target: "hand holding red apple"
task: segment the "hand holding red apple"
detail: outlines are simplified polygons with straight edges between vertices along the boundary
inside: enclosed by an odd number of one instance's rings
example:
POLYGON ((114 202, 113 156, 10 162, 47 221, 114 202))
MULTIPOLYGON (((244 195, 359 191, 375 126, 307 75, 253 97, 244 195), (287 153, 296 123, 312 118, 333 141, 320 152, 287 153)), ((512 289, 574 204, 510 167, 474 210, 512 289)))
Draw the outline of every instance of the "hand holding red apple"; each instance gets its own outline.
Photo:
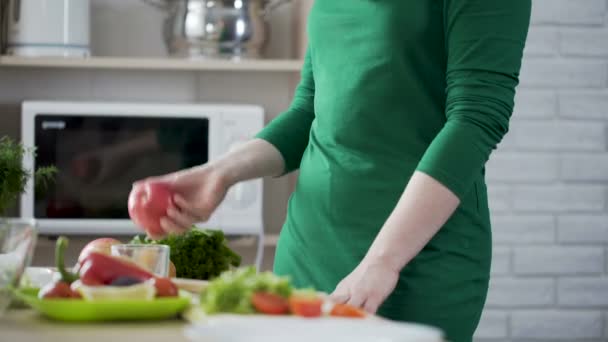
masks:
POLYGON ((168 209, 173 206, 173 193, 167 184, 159 182, 144 182, 134 185, 128 200, 128 208, 131 219, 142 229, 147 232, 150 237, 162 237, 165 233, 161 225, 161 219, 167 216, 168 209))
POLYGON ((203 165, 158 177, 149 178, 135 183, 129 198, 129 212, 133 221, 153 239, 160 239, 170 233, 180 234, 190 230, 195 223, 207 221, 220 204, 232 183, 228 178, 225 173, 207 165, 203 165))

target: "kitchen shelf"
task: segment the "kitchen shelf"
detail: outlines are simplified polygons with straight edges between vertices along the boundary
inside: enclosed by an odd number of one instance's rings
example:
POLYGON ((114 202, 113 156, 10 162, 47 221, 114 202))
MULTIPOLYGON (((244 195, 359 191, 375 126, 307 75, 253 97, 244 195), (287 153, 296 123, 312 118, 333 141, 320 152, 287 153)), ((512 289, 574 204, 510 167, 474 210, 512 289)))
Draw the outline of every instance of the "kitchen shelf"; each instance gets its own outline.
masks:
POLYGON ((273 59, 243 60, 238 61, 215 59, 191 59, 169 58, 143 58, 121 57, 95 57, 77 58, 71 57, 67 58, 57 57, 34 57, 0 56, 0 68, 14 67, 30 68, 88 69, 93 70, 101 69, 130 70, 155 70, 159 71, 166 70, 197 71, 234 71, 257 72, 279 72, 292 73, 299 72, 302 64, 301 60, 273 59))

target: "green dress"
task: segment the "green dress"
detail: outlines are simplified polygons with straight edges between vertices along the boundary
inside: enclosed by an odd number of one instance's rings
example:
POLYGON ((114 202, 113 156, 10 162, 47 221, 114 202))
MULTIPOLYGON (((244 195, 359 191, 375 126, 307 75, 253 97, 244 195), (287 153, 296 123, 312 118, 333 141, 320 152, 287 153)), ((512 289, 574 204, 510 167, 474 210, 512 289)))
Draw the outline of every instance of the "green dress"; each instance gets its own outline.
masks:
POLYGON ((299 84, 291 106, 257 135, 277 147, 284 157, 287 171, 300 170, 296 188, 289 201, 287 219, 281 232, 276 254, 275 273, 291 276, 297 286, 311 286, 329 292, 358 265, 396 204, 414 171, 426 173, 446 186, 461 199, 461 205, 445 225, 420 254, 403 269, 396 289, 380 309, 380 314, 391 319, 426 323, 442 328, 452 342, 470 342, 485 303, 491 264, 491 233, 484 168, 491 152, 507 132, 530 18, 531 0, 316 0, 308 20, 309 44, 299 84))

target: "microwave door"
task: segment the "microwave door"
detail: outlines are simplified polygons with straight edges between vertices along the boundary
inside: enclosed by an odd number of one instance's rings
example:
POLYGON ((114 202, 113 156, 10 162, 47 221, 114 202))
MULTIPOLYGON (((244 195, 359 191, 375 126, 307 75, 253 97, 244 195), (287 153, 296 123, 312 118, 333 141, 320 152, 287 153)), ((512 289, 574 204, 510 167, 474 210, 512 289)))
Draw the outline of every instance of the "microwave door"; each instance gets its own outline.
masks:
POLYGON ((128 219, 127 200, 133 182, 139 179, 175 171, 207 162, 209 151, 209 120, 205 118, 139 117, 109 115, 42 115, 37 116, 35 120, 35 143, 37 150, 35 166, 55 165, 59 170, 55 183, 45 190, 36 187, 34 202, 34 217, 40 219, 74 219, 89 220, 128 219))

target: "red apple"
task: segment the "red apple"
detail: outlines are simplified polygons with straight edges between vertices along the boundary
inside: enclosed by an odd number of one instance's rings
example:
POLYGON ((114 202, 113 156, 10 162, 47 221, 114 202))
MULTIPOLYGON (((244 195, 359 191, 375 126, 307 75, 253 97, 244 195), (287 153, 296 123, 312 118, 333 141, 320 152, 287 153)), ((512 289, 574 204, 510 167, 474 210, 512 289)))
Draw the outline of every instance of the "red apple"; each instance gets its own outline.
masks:
POLYGON ((96 252, 109 255, 111 254, 111 245, 122 244, 122 242, 116 239, 110 238, 100 238, 92 241, 87 244, 82 250, 79 256, 78 261, 80 264, 91 252, 96 252))
POLYGON ((145 182, 145 183, 134 186, 129 196, 128 203, 129 214, 131 218, 140 228, 149 233, 156 236, 163 235, 163 231, 160 225, 160 219, 166 216, 168 208, 173 204, 173 193, 167 184, 158 182, 145 182))

